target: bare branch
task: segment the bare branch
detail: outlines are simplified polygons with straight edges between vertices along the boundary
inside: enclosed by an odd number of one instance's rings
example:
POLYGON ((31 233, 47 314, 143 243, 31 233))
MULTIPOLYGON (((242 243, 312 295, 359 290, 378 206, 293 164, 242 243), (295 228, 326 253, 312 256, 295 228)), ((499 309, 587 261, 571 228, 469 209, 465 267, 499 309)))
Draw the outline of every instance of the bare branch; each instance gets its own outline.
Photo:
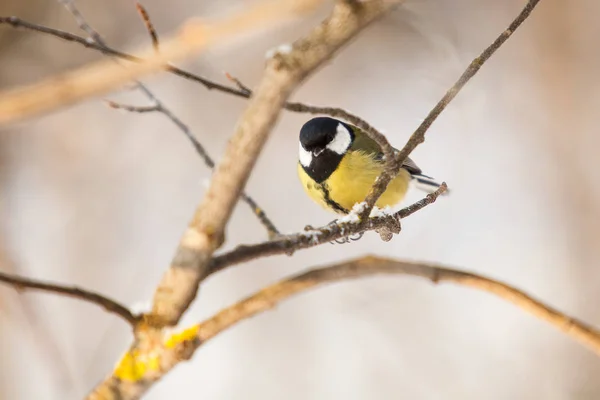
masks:
POLYGON ((389 1, 372 1, 363 3, 359 7, 350 7, 343 3, 337 3, 330 17, 310 33, 307 38, 296 41, 290 48, 276 54, 268 63, 262 80, 249 102, 221 162, 216 170, 207 194, 197 209, 193 218, 181 241, 171 266, 164 276, 155 294, 152 312, 147 318, 148 323, 156 326, 175 325, 196 296, 198 285, 206 275, 213 252, 222 244, 224 229, 234 206, 261 150, 286 100, 298 84, 369 23, 392 8, 397 3, 389 1))
MULTIPOLYGON (((151 102, 152 106, 135 106, 117 103, 113 101, 106 101, 110 107, 136 113, 158 112, 163 114, 174 124, 179 128, 190 141, 198 154, 209 168, 213 170, 215 163, 204 147, 192 132, 188 126, 184 123, 145 85, 137 80, 135 87, 141 91, 151 102)), ((88 32, 93 43, 107 48, 106 43, 98 32, 92 28, 78 8, 75 4, 73 0, 60 0, 74 16, 79 26, 83 31, 88 32)), ((279 232, 273 223, 267 216, 263 210, 253 199, 249 194, 242 193, 242 200, 248 204, 251 210, 256 216, 263 226, 267 229, 268 237, 271 238, 278 236, 279 232)), ((143 19, 145 24, 148 28, 150 34, 155 48, 158 52, 158 36, 155 31, 149 15, 139 2, 136 3, 138 11, 143 19)), ((82 38, 87 44, 91 41, 82 38)))
POLYGON ((150 385, 163 377, 182 361, 190 359, 198 348, 222 332, 242 321, 261 313, 272 309, 284 300, 325 284, 380 275, 404 275, 421 278, 436 284, 451 283, 480 290, 496 296, 547 322, 568 336, 600 355, 600 331, 543 303, 524 292, 505 283, 477 274, 429 264, 417 263, 371 256, 365 257, 311 270, 281 281, 265 288, 253 295, 223 310, 207 320, 168 337, 162 347, 155 349, 154 358, 147 359, 137 358, 130 352, 124 356, 117 368, 118 375, 109 377, 88 399, 112 399, 124 394, 129 398, 137 398, 147 390, 150 385), (152 373, 139 377, 134 368, 141 370, 150 369, 154 365, 152 373))
MULTIPOLYGON (((30 341, 40 351, 41 361, 45 371, 52 375, 56 382, 68 382, 68 384, 75 385, 76 381, 67 364, 55 335, 51 332, 48 326, 54 320, 48 321, 43 318, 45 311, 42 306, 40 308, 35 300, 27 296, 20 296, 18 292, 19 297, 18 306, 18 313, 22 315, 26 331, 32 336, 30 341)), ((21 266, 14 262, 5 249, 4 242, 0 242, 0 271, 13 277, 20 274, 22 269, 21 266)), ((5 302, 6 297, 0 294, 0 314, 4 311, 4 306, 8 306, 10 312, 10 305, 5 302)))
MULTIPOLYGON (((329 115, 336 118, 344 119, 363 130, 380 145, 387 159, 393 164, 395 160, 393 156, 394 151, 386 137, 361 118, 340 108, 314 106, 297 102, 286 102, 283 108, 292 112, 329 115)), ((78 43, 86 47, 100 51, 106 54, 130 61, 141 62, 140 58, 114 50, 102 42, 94 44, 82 37, 58 30, 38 25, 13 17, 0 18, 0 23, 9 24, 14 27, 22 27, 34 31, 51 35, 57 38, 78 43)), ((208 89, 214 89, 229 94, 244 98, 248 98, 252 95, 252 91, 238 79, 226 72, 226 77, 236 85, 238 89, 230 88, 191 73, 172 66, 166 66, 167 70, 179 76, 204 85, 208 89)), ((160 105, 147 107, 140 107, 121 105, 111 102, 111 106, 133 112, 150 112, 156 107, 175 123, 179 126, 209 167, 213 168, 214 164, 203 147, 185 125, 177 118, 169 111, 165 112, 166 108, 160 105)), ((276 237, 280 233, 275 226, 268 218, 264 212, 247 193, 241 193, 242 200, 246 202, 268 231, 269 237, 276 237)), ((153 26, 148 14, 145 10, 141 13, 145 23, 153 26)), ((363 213, 362 219, 366 218, 369 214, 363 213)), ((152 39, 157 41, 157 36, 153 35, 152 39)), ((153 102, 157 102, 156 97, 153 102)))
POLYGON ((385 227, 391 230, 398 226, 401 219, 405 218, 433 203, 447 188, 444 182, 439 189, 420 200, 386 217, 368 218, 365 223, 361 222, 356 223, 348 222, 344 223, 336 222, 324 226, 320 228, 311 228, 305 232, 282 236, 276 239, 252 245, 240 245, 232 250, 216 256, 211 260, 207 275, 211 275, 228 267, 250 261, 254 259, 277 255, 290 254, 297 250, 310 248, 342 238, 385 227))
POLYGON ((152 44, 156 52, 160 51, 159 50, 159 42, 158 35, 147 11, 142 4, 137 0, 135 4, 137 10, 140 15, 151 38, 152 44))
POLYGON ((137 113, 141 113, 160 112, 160 108, 156 105, 148 106, 137 106, 115 102, 110 100, 105 100, 106 104, 110 107, 116 109, 123 110, 129 112, 137 113))
POLYGON ((259 29, 297 15, 320 4, 321 0, 264 0, 242 12, 226 19, 208 24, 197 22, 190 22, 177 37, 164 42, 160 53, 155 55, 153 49, 141 51, 144 62, 119 66, 108 60, 97 62, 72 71, 48 78, 34 84, 6 91, 0 93, 0 122, 5 124, 58 109, 89 97, 103 94, 120 86, 127 82, 158 71, 167 68, 169 62, 179 60, 197 53, 211 46, 250 30, 259 29))
POLYGON ((239 90, 245 93, 248 97, 251 96, 252 92, 250 88, 242 83, 239 79, 226 72, 225 74, 228 80, 232 82, 237 86, 239 90))
POLYGON ((88 34, 89 37, 95 42, 101 45, 104 44, 100 34, 89 25, 85 19, 82 14, 76 6, 73 0, 58 0, 67 10, 71 14, 72 14, 79 28, 88 34))
MULTIPOLYGON (((86 38, 64 31, 25 21, 17 17, 0 17, 0 24, 8 25, 14 28, 21 28, 55 37, 59 39, 79 44, 89 49, 92 49, 106 55, 133 62, 143 62, 143 59, 88 40, 86 38)), ((248 98, 248 95, 239 90, 225 86, 194 74, 169 65, 165 67, 166 70, 185 79, 198 83, 210 90, 214 89, 225 93, 244 98, 248 98)))
POLYGON ((502 282, 473 273, 427 264, 415 263, 371 256, 366 257, 308 271, 270 286, 234 305, 225 309, 199 325, 194 343, 184 356, 188 359, 197 347, 224 330, 243 320, 273 308, 282 301, 292 296, 324 284, 349 279, 354 279, 381 274, 396 274, 413 276, 426 279, 436 284, 445 283, 453 283, 487 292, 513 304, 536 317, 547 322, 568 336, 585 345, 600 356, 600 331, 543 303, 520 290, 502 282))
POLYGON ((383 173, 379 176, 365 200, 368 206, 364 211, 365 215, 369 215, 371 209, 378 199, 385 191, 389 183, 398 173, 400 168, 415 148, 425 140, 425 134, 429 128, 445 108, 465 85, 479 70, 483 65, 504 43, 529 16, 540 0, 529 0, 521 12, 511 23, 508 28, 501 33, 494 42, 483 51, 478 57, 474 59, 452 87, 446 93, 411 136, 401 151, 396 155, 394 161, 390 158, 383 173))
POLYGON ((129 309, 116 301, 97 293, 76 287, 50 283, 21 277, 0 272, 0 282, 8 285, 19 291, 22 290, 36 290, 60 295, 77 299, 94 304, 104 309, 108 312, 117 315, 134 327, 138 321, 138 317, 133 314, 129 309))

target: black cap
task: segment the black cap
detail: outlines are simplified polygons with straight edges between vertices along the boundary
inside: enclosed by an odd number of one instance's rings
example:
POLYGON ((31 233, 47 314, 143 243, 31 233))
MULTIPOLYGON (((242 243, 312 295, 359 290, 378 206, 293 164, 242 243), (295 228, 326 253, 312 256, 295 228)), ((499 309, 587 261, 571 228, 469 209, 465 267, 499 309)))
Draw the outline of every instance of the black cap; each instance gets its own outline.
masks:
POLYGON ((338 125, 342 122, 329 117, 316 117, 306 122, 301 128, 299 138, 300 142, 305 149, 309 151, 316 149, 327 147, 327 144, 333 140, 336 134, 338 125))

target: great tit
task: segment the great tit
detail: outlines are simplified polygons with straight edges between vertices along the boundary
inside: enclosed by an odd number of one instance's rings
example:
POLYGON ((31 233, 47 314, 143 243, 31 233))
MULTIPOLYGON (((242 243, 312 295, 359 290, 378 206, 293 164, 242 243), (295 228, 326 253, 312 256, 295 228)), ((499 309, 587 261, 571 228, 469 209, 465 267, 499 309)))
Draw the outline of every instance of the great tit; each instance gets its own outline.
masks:
MULTIPOLYGON (((383 170, 386 161, 379 145, 363 131, 356 127, 342 121, 327 117, 316 117, 305 123, 300 130, 298 174, 303 187, 310 197, 325 208, 340 214, 348 214, 355 204, 364 200, 376 179, 383 170)), ((386 190, 376 202, 376 207, 394 206, 403 199, 411 181, 418 187, 428 192, 434 191, 441 185, 432 178, 421 173, 421 169, 411 160, 407 159, 400 170, 399 174, 390 182, 386 190)))

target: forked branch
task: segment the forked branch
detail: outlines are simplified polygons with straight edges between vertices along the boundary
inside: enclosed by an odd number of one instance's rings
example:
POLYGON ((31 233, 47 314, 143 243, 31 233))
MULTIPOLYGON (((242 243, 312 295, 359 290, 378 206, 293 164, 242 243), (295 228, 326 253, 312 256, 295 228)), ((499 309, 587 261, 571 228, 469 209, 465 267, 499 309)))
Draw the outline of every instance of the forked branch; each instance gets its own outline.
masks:
POLYGON ((40 291, 68 297, 84 301, 98 306, 110 313, 118 316, 127 322, 133 327, 138 322, 139 318, 132 313, 128 308, 116 301, 108 297, 95 292, 73 286, 69 286, 21 277, 16 276, 0 272, 0 282, 12 287, 18 291, 27 290, 40 291))
POLYGON ((272 308, 282 301, 292 296, 322 285, 349 279, 354 279, 383 274, 407 275, 426 279, 436 284, 451 283, 476 289, 492 294, 528 312, 534 316, 547 322, 568 336, 585 345, 600 356, 600 331, 543 303, 522 291, 502 282, 473 273, 427 264, 409 262, 372 256, 362 258, 338 263, 334 265, 310 270, 260 290, 259 292, 224 310, 199 325, 196 343, 199 345, 240 321, 272 308))
MULTIPOLYGON (((323 285, 353 279, 371 277, 379 275, 405 275, 425 279, 435 284, 450 283, 483 291, 496 296, 516 306, 551 325, 568 336, 591 349, 595 354, 600 355, 600 331, 547 305, 524 292, 500 281, 476 274, 429 264, 410 262, 372 256, 369 256, 307 271, 264 288, 255 294, 223 310, 207 320, 169 337, 165 342, 165 351, 159 359, 161 374, 169 371, 181 361, 189 359, 199 347, 225 330, 244 320, 274 308, 284 300, 323 285)), ((147 382, 125 382, 133 387, 147 382)))
POLYGON ((119 66, 108 60, 97 62, 60 75, 45 79, 35 84, 6 91, 0 93, 0 124, 6 124, 61 108, 95 95, 104 94, 126 83, 166 68, 169 62, 183 59, 249 30, 257 30, 313 9, 320 4, 322 0, 264 0, 244 11, 223 20, 207 24, 198 22, 189 22, 178 36, 163 42, 160 53, 156 55, 154 49, 144 49, 140 54, 144 62, 119 66))
POLYGON ((529 0, 516 18, 511 23, 508 28, 501 33, 480 55, 471 62, 467 68, 455 83, 445 94, 414 132, 400 152, 396 155, 394 159, 389 159, 386 165, 384 172, 379 176, 365 200, 367 204, 361 216, 365 219, 370 213, 372 208, 375 204, 380 196, 384 193, 388 185, 391 181, 398 173, 400 168, 415 148, 425 140, 425 134, 433 123, 447 106, 472 77, 476 74, 483 65, 511 36, 528 17, 539 2, 539 0, 529 0))
POLYGON ((280 113, 282 107, 294 89, 310 74, 366 26, 392 8, 398 2, 387 0, 377 1, 373 0, 356 6, 343 3, 336 4, 330 17, 306 37, 295 42, 290 49, 276 53, 268 62, 262 79, 239 121, 221 162, 217 167, 207 193, 182 238, 170 268, 164 276, 155 294, 152 312, 147 318, 148 323, 157 327, 175 325, 196 296, 199 283, 206 277, 213 253, 222 243, 225 226, 255 163, 280 113))

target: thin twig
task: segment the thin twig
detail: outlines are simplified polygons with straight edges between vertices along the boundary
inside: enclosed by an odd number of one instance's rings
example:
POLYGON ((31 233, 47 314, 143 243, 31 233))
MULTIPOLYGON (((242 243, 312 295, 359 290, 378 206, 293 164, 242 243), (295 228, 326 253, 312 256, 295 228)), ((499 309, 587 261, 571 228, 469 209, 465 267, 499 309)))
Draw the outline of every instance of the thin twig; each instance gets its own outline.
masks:
MULTIPOLYGON (((288 111, 300 113, 323 114, 343 119, 355 125, 364 131, 379 144, 390 163, 395 168, 394 150, 385 136, 378 131, 364 120, 357 116, 339 108, 315 106, 297 102, 286 102, 283 107, 288 111)), ((77 43, 89 48, 99 51, 104 54, 135 62, 143 62, 141 58, 115 50, 102 43, 93 43, 82 37, 66 32, 31 23, 15 17, 0 17, 0 24, 7 24, 16 28, 23 28, 37 32, 48 34, 57 38, 77 43)), ((172 66, 166 66, 168 71, 186 79, 202 84, 209 90, 213 89, 224 93, 244 98, 250 98, 252 91, 238 79, 227 73, 226 77, 236 85, 237 89, 225 86, 176 67, 172 66)), ((256 202, 246 193, 242 193, 241 197, 249 205, 251 209, 267 229, 270 237, 278 236, 279 232, 260 207, 255 207, 256 202)), ((210 168, 214 168, 214 163, 208 161, 205 150, 187 128, 183 131, 210 168)), ((163 114, 173 120, 171 111, 163 114)), ((118 107, 125 109, 131 108, 139 112, 136 107, 118 107)), ((181 128, 183 124, 173 121, 181 128)), ((361 217, 366 217, 369 213, 363 213, 361 217)), ((149 19, 148 14, 144 15, 149 19)))
POLYGON ((160 112, 160 108, 156 105, 148 106, 137 106, 115 102, 110 100, 106 100, 107 105, 112 108, 122 110, 129 112, 137 113, 141 113, 160 112))
POLYGON ((139 396, 154 382, 161 378, 183 360, 189 360, 198 348, 214 337, 240 322, 274 308, 283 301, 293 296, 327 284, 348 280, 383 275, 403 275, 425 279, 435 284, 450 283, 475 289, 492 294, 545 321, 573 339, 600 355, 600 331, 547 305, 524 292, 506 283, 477 274, 435 265, 404 261, 372 256, 367 256, 307 271, 269 286, 221 311, 203 322, 176 333, 166 338, 166 346, 161 348, 161 353, 147 360, 140 358, 135 359, 135 363, 130 364, 131 352, 126 355, 118 367, 120 373, 128 377, 135 372, 134 367, 149 368, 150 363, 158 364, 157 373, 147 374, 146 379, 121 381, 108 379, 106 385, 100 386, 105 392, 95 391, 96 396, 89 399, 100 399, 102 394, 122 393, 123 388, 127 389, 126 394, 133 393, 139 396))
MULTIPOLYGON (((104 46, 88 40, 84 37, 60 30, 48 27, 23 20, 17 17, 12 16, 10 17, 0 17, 0 24, 8 25, 14 28, 21 28, 40 33, 49 35, 59 39, 79 44, 86 48, 94 50, 106 55, 133 62, 143 62, 142 58, 126 53, 117 50, 107 46, 104 46)), ((239 97, 248 98, 249 96, 241 91, 212 81, 192 73, 173 66, 164 66, 167 71, 185 79, 201 84, 208 90, 215 90, 239 97)))
POLYGON ((118 66, 107 60, 91 63, 68 72, 42 79, 38 82, 0 92, 0 123, 7 124, 56 110, 96 95, 102 95, 126 83, 158 72, 167 68, 169 62, 181 60, 197 54, 211 46, 215 46, 251 30, 265 29, 265 27, 302 14, 315 9, 323 0, 265 0, 252 4, 246 9, 227 18, 211 22, 189 21, 177 36, 162 42, 160 53, 156 54, 153 48, 142 50, 141 55, 143 62, 118 66))
MULTIPOLYGON (((149 97, 151 97, 159 111, 168 117, 184 133, 204 162, 210 169, 214 169, 215 163, 204 147, 199 141, 195 135, 191 133, 189 127, 185 124, 168 109, 153 95, 149 94, 147 89, 143 89, 149 97)), ((253 198, 245 192, 242 192, 240 197, 250 208, 252 213, 257 217, 259 221, 266 229, 269 238, 277 237, 280 233, 272 221, 268 217, 263 208, 259 206, 253 198)), ((141 16, 146 26, 154 46, 157 51, 159 50, 159 39, 149 14, 138 1, 136 5, 141 16)), ((242 85, 236 78, 231 78, 237 83, 241 90, 249 90, 242 85)))
POLYGON ((8 285, 19 291, 31 289, 56 294, 81 300, 86 302, 91 303, 103 308, 108 312, 117 315, 129 323, 133 328, 139 319, 129 309, 116 301, 97 293, 76 287, 50 283, 21 277, 0 272, 0 282, 8 285))
POLYGON ((407 275, 426 279, 435 284, 452 283, 488 292, 547 322, 568 336, 585 345, 600 356, 600 331, 543 303, 522 291, 502 282, 473 273, 427 264, 408 262, 371 256, 366 257, 308 271, 270 286, 224 310, 199 325, 195 338, 190 349, 184 349, 184 357, 189 358, 197 347, 238 322, 275 307, 282 301, 292 296, 324 284, 350 279, 354 279, 382 274, 394 274, 407 275))
MULTIPOLYGON (((142 62, 143 59, 114 49, 105 45, 100 45, 85 38, 74 34, 25 21, 16 17, 0 17, 0 24, 7 24, 15 28, 22 28, 52 36, 56 38, 76 43, 107 55, 134 62, 142 62)), ((383 135, 361 118, 347 111, 340 108, 317 106, 299 102, 286 102, 283 107, 291 112, 314 114, 322 114, 343 119, 362 129, 377 141, 387 154, 391 153, 390 145, 383 135)), ((252 90, 238 79, 228 73, 225 74, 228 80, 235 84, 237 88, 226 86, 173 66, 169 65, 165 67, 167 71, 175 75, 202 85, 209 90, 214 90, 241 98, 248 99, 252 94, 252 90)))
POLYGON ((159 41, 157 32, 153 24, 147 11, 142 4, 137 0, 135 4, 138 12, 151 38, 152 44, 154 48, 157 53, 159 50, 159 41))
POLYGON ((368 206, 364 211, 367 215, 378 199, 385 191, 389 183, 398 173, 400 168, 415 148, 425 140, 425 134, 433 123, 446 107, 471 78, 476 74, 483 65, 508 39, 529 16, 535 7, 539 2, 539 0, 529 0, 517 17, 511 23, 508 28, 501 33, 492 44, 485 49, 478 57, 473 60, 455 83, 446 93, 431 111, 411 136, 403 148, 395 157, 395 163, 387 162, 384 172, 378 177, 370 192, 365 200, 368 206))
MULTIPOLYGON (((169 119, 182 131, 204 163, 209 169, 214 169, 215 163, 213 159, 205 148, 191 131, 188 125, 182 121, 143 85, 139 87, 152 101, 157 111, 163 114, 169 119)), ((269 239, 280 235, 279 231, 264 211, 248 193, 242 192, 240 196, 243 201, 248 205, 251 211, 258 219, 261 224, 266 228, 269 239)))
MULTIPOLYGON (((40 351, 41 359, 41 363, 44 367, 55 379, 57 383, 64 385, 75 385, 77 381, 71 372, 66 360, 57 340, 55 335, 48 326, 55 320, 45 320, 43 317, 46 311, 35 300, 27 296, 18 296, 19 315, 20 313, 26 326, 27 333, 31 336, 31 341, 36 348, 40 351)), ((11 258, 4 248, 4 243, 0 243, 0 271, 13 277, 21 274, 22 268, 16 263, 11 258)), ((10 305, 5 300, 6 296, 0 296, 0 312, 4 311, 4 306, 8 306, 10 312, 10 305)))
POLYGON ((238 88, 241 91, 250 96, 252 93, 251 89, 245 85, 237 78, 226 72, 225 75, 227 79, 234 83, 238 88))
POLYGON ((197 209, 181 240, 170 268, 163 277, 155 293, 152 312, 144 317, 144 322, 136 333, 136 339, 113 373, 93 390, 87 399, 127 399, 138 398, 169 371, 170 367, 184 360, 176 354, 171 359, 165 359, 169 345, 161 346, 160 341, 165 326, 175 325, 194 299, 201 281, 206 275, 213 253, 222 244, 225 226, 254 165, 285 102, 297 85, 369 24, 396 6, 401 1, 374 0, 350 7, 345 3, 336 3, 330 17, 306 36, 268 60, 263 77, 239 121, 223 157, 216 170, 207 194, 197 209), (151 368, 133 368, 147 359, 154 360, 151 368))
POLYGON ((392 231, 401 220, 411 215, 436 201, 438 197, 448 189, 444 182, 435 192, 387 217, 368 218, 365 223, 357 222, 337 223, 329 224, 319 228, 314 228, 305 232, 282 236, 273 240, 251 245, 240 245, 229 251, 216 256, 210 262, 208 275, 211 275, 228 267, 250 261, 254 259, 277 255, 289 254, 294 251, 313 247, 342 238, 385 227, 392 231))
MULTIPOLYGON (((184 123, 172 112, 154 95, 143 85, 141 89, 152 101, 160 112, 169 118, 185 135, 190 141, 196 151, 203 160, 206 165, 212 170, 215 166, 215 162, 204 147, 186 124, 184 123)), ((259 221, 266 229, 269 238, 277 237, 280 233, 272 221, 268 217, 264 210, 256 202, 248 193, 242 191, 241 198, 250 208, 252 213, 257 217, 259 221)), ((152 22, 149 15, 146 10, 142 8, 143 11, 142 16, 147 27, 150 35, 157 51, 159 47, 159 41, 152 22)))
POLYGON ((199 284, 206 275, 214 252, 223 242, 224 230, 239 196, 266 141, 280 113, 281 108, 294 90, 305 78, 367 25, 394 7, 398 2, 386 0, 364 2, 358 7, 351 7, 343 3, 336 3, 331 16, 309 34, 307 38, 296 41, 290 48, 276 53, 268 62, 261 82, 257 87, 237 125, 235 133, 231 139, 222 160, 217 167, 206 195, 196 211, 181 240, 170 268, 163 277, 155 294, 153 308, 147 322, 157 327, 175 325, 196 296, 199 284))
POLYGON ((103 45, 103 40, 97 31, 94 30, 88 23, 80 11, 76 6, 73 0, 58 0, 67 10, 74 18, 79 28, 86 32, 91 39, 98 44, 103 45))
MULTIPOLYGON (((149 99, 152 104, 151 106, 134 106, 108 101, 109 107, 137 113, 159 112, 165 116, 182 131, 191 143, 198 154, 209 168, 213 169, 215 164, 205 148, 191 131, 189 127, 178 117, 142 82, 136 81, 135 86, 149 99)), ((99 33, 89 24, 84 16, 75 4, 73 0, 59 0, 75 18, 80 28, 84 31, 89 34, 93 42, 105 48, 108 48, 107 44, 99 33)), ((266 229, 269 238, 273 238, 279 235, 279 232, 273 223, 268 217, 262 208, 254 201, 250 195, 243 193, 242 200, 247 203, 251 210, 266 229)), ((142 5, 138 2, 136 6, 150 34, 155 49, 158 50, 159 46, 157 33, 155 31, 149 15, 142 5)), ((91 42, 87 39, 86 43, 91 42)))
MULTIPOLYGON (((395 151, 385 136, 363 119, 341 108, 316 106, 298 102, 287 102, 282 106, 287 110, 293 112, 315 114, 321 114, 343 119, 364 131, 379 144, 387 161, 386 168, 383 176, 377 179, 376 184, 366 200, 369 206, 364 209, 360 216, 363 221, 367 219, 372 207, 380 196, 374 191, 377 186, 382 187, 381 192, 385 191, 387 184, 394 177, 402 164, 399 157, 394 157, 395 151), (386 184, 385 175, 390 177, 386 184)), ((108 54, 132 61, 142 61, 137 57, 122 53, 103 45, 97 48, 92 46, 83 38, 64 32, 40 26, 11 17, 7 19, 0 18, 0 23, 8 23, 15 27, 22 27, 43 33, 47 33, 59 38, 76 42, 85 46, 90 47, 108 54)), ((187 79, 191 79, 204 85, 209 89, 213 89, 240 97, 248 98, 252 95, 252 91, 238 79, 226 72, 226 77, 236 85, 238 89, 229 88, 175 67, 168 67, 169 71, 187 79)), ((248 195, 243 193, 242 199, 248 203, 253 211, 267 228, 270 236, 275 236, 280 233, 266 217, 261 208, 254 207, 247 201, 248 195)), ((185 134, 192 140, 195 148, 199 149, 198 144, 193 135, 185 134)), ((146 18, 150 19, 146 13, 146 18)))

